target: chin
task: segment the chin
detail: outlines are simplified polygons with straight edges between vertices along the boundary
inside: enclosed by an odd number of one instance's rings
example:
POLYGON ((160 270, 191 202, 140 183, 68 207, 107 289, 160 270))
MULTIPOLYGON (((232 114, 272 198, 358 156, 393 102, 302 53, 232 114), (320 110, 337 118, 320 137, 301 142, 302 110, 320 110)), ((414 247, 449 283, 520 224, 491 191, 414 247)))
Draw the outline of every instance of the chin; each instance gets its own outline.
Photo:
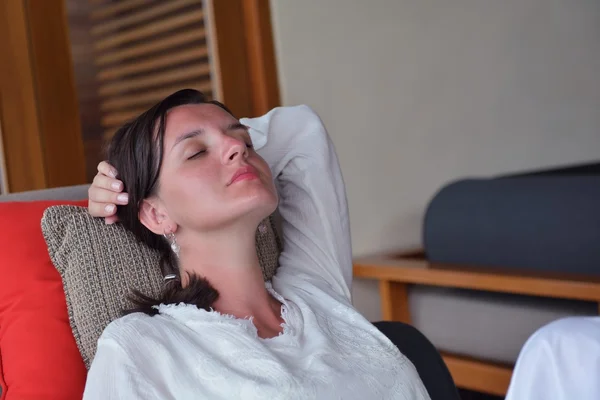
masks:
POLYGON ((242 219, 251 219, 253 223, 257 224, 265 218, 272 214, 277 209, 279 198, 274 185, 270 182, 266 183, 261 180, 240 182, 234 193, 232 190, 233 196, 230 211, 230 215, 235 215, 242 219))
POLYGON ((250 214, 258 216, 261 220, 267 217, 273 213, 277 209, 278 203, 278 197, 276 193, 266 190, 258 191, 252 196, 246 199, 244 206, 246 214, 250 214))

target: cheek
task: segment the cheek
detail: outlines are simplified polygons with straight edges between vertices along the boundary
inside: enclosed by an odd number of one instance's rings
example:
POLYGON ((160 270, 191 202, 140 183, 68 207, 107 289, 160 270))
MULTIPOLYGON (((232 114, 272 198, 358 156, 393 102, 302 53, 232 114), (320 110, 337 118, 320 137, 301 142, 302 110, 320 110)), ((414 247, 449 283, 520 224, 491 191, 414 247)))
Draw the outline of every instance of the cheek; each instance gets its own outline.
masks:
POLYGON ((213 168, 206 168, 208 167, 190 165, 179 169, 173 172, 169 178, 168 182, 164 176, 164 187, 169 189, 169 191, 173 197, 177 197, 182 196, 187 197, 188 194, 193 194, 199 191, 204 191, 213 186, 219 177, 216 175, 217 171, 213 168))
POLYGON ((222 189, 221 179, 218 168, 212 168, 208 166, 197 166, 190 165, 190 168, 181 168, 167 179, 166 175, 161 182, 162 196, 169 209, 169 212, 179 224, 182 218, 188 218, 193 215, 203 218, 210 217, 221 203, 222 189))
POLYGON ((256 168, 259 170, 262 176, 271 181, 273 180, 272 175, 272 173, 266 161, 255 153, 254 154, 249 162, 256 168))
POLYGON ((277 205, 279 197, 277 191, 273 177, 272 172, 269 167, 267 163, 260 156, 256 156, 257 160, 253 165, 261 172, 263 183, 270 193, 270 197, 269 195, 268 198, 265 198, 266 203, 271 203, 273 207, 273 212, 277 205))

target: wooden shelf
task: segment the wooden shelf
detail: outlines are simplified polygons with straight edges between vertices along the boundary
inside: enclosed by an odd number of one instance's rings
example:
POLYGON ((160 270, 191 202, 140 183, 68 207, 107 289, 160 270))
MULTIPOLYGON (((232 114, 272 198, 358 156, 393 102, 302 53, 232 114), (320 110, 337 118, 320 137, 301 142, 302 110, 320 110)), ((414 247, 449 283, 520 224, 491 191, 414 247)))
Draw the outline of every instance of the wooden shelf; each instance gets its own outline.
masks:
POLYGON ((423 256, 417 255, 404 256, 400 255, 385 255, 354 259, 354 273, 355 277, 413 284, 417 284, 508 293, 556 298, 600 302, 600 277, 511 270, 512 269, 477 268, 455 265, 437 264, 429 263, 423 256))
POLYGON ((512 366, 480 361, 475 359, 464 357, 442 352, 442 357, 448 368, 457 386, 465 389, 488 393, 494 395, 503 396, 507 393, 512 373, 512 366))

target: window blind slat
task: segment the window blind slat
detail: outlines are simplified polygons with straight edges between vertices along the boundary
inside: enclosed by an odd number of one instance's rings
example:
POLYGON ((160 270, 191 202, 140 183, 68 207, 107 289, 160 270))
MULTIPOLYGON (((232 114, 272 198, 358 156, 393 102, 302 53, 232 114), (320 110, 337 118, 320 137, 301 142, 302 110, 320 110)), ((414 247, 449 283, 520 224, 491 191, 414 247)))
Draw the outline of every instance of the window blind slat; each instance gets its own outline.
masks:
POLYGON ((187 31, 161 39, 155 40, 137 45, 131 46, 125 49, 105 54, 100 56, 95 60, 96 64, 100 66, 141 56, 175 47, 181 46, 193 42, 203 40, 205 39, 205 30, 200 27, 193 30, 187 31))
POLYGON ((90 13, 90 17, 92 20, 96 20, 105 18, 127 11, 131 10, 143 5, 147 5, 153 2, 151 0, 123 0, 117 3, 111 3, 110 5, 106 5, 95 10, 90 13))
POLYGON ((115 112, 106 114, 101 118, 101 122, 102 126, 107 127, 115 127, 121 125, 126 122, 136 117, 145 111, 146 111, 146 108, 140 108, 132 110, 115 112))
POLYGON ((211 91, 211 83, 206 81, 193 81, 185 83, 147 92, 140 94, 124 96, 120 96, 102 103, 100 108, 104 111, 109 111, 137 107, 141 105, 146 105, 149 107, 178 90, 185 88, 193 88, 202 91, 203 93, 207 93, 211 91))
POLYGON ((114 67, 103 69, 98 73, 97 78, 100 81, 105 81, 121 77, 128 75, 141 73, 158 69, 173 66, 182 63, 205 58, 209 55, 206 46, 201 47, 193 48, 171 54, 169 54, 150 59, 146 61, 135 62, 130 64, 118 65, 114 67))
POLYGON ((104 85, 100 87, 99 92, 100 96, 107 96, 134 90, 163 85, 174 82, 186 80, 194 78, 199 78, 205 76, 209 79, 210 75, 210 66, 207 64, 201 64, 181 68, 171 71, 160 72, 155 74, 135 79, 129 79, 104 85))
POLYGON ((98 36, 118 29, 122 29, 128 26, 137 24, 156 17, 170 13, 179 9, 187 7, 198 3, 198 0, 170 0, 170 1, 162 3, 151 8, 135 13, 121 17, 117 17, 108 22, 105 22, 99 25, 94 26, 91 30, 92 35, 98 36))
POLYGON ((99 51, 115 47, 136 40, 142 39, 195 23, 199 24, 203 22, 203 14, 202 10, 196 10, 182 15, 178 15, 151 23, 145 25, 141 27, 132 29, 121 33, 109 36, 96 42, 95 49, 99 51))

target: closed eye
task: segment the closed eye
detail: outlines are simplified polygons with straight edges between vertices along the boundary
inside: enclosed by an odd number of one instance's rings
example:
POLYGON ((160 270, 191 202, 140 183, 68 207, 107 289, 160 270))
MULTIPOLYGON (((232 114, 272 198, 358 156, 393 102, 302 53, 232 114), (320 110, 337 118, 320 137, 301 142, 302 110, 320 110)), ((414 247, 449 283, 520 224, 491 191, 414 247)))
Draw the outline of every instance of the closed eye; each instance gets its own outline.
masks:
POLYGON ((246 147, 250 149, 253 149, 254 147, 252 140, 249 134, 248 134, 246 130, 240 139, 245 141, 244 142, 246 143, 246 147))
POLYGON ((191 156, 186 159, 188 160, 192 160, 197 158, 206 152, 205 150, 201 150, 201 151, 195 153, 191 156))

